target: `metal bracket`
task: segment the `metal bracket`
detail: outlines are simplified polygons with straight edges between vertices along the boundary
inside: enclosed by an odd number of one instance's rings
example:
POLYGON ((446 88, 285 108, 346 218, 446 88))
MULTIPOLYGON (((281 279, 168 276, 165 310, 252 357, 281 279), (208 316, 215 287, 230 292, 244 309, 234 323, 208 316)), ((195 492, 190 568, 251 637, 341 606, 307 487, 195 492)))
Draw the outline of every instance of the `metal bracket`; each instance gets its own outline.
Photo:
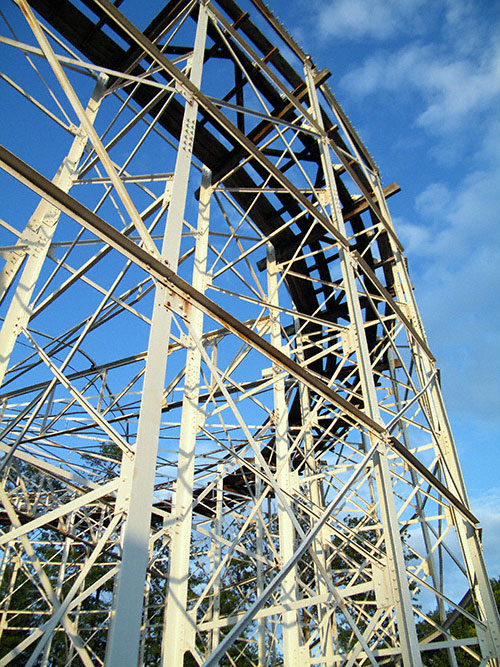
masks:
POLYGON ((372 578, 376 601, 379 609, 388 608, 393 605, 392 595, 391 593, 392 589, 389 578, 389 571, 387 567, 379 567, 374 564, 372 566, 373 576, 372 578))
POLYGON ((190 315, 192 304, 188 299, 173 291, 169 289, 167 291, 167 299, 165 302, 165 306, 170 310, 186 321, 190 321, 190 315))
POLYGON ((342 347, 346 356, 348 356, 353 353, 356 349, 356 335, 351 325, 349 327, 341 330, 341 337, 342 347))

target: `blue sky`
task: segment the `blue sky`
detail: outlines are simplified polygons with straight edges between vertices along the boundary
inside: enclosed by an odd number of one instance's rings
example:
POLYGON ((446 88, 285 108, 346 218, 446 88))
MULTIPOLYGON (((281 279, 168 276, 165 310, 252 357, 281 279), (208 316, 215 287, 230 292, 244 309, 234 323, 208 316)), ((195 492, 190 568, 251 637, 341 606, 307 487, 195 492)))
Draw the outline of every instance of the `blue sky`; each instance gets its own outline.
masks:
POLYGON ((310 53, 318 67, 327 66, 333 74, 329 83, 381 170, 384 185, 397 180, 403 191, 390 200, 389 206, 409 260, 410 273, 430 344, 441 370, 442 386, 473 508, 482 522, 486 555, 491 577, 500 575, 500 452, 497 435, 500 429, 499 342, 500 215, 498 210, 500 169, 500 3, 489 0, 346 0, 301 2, 272 2, 272 8, 306 51, 310 53))
MULTIPOLYGON (((500 270, 499 214, 500 150, 500 3, 493 0, 293 0, 272 0, 271 7, 320 69, 327 66, 332 73, 329 84, 380 168, 385 185, 397 180, 403 191, 388 202, 409 260, 410 272, 431 346, 441 368, 443 389, 473 507, 483 524, 485 549, 491 576, 500 576, 500 454, 496 440, 500 425, 499 311, 497 286, 500 270)), ((33 156, 31 149, 24 157, 37 167, 37 159, 47 160, 45 150, 33 156)), ((145 6, 152 15, 160 3, 156 1, 145 6)), ((127 0, 123 8, 128 12, 133 0, 127 0)), ((8 124, 3 126, 2 134, 9 134, 8 124)))

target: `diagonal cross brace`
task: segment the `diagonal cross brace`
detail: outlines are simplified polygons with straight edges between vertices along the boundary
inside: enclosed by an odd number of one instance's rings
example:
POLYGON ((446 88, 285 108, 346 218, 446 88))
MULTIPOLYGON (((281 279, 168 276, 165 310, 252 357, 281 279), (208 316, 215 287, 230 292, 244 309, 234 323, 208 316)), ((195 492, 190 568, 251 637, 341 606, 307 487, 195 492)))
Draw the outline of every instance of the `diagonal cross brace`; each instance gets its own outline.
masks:
POLYGON ((372 433, 380 437, 385 431, 384 427, 370 418, 331 388, 322 380, 289 358, 263 338, 180 277, 160 260, 150 254, 71 196, 61 190, 50 181, 1 145, 0 148, 0 166, 35 192, 57 206, 72 218, 112 247, 143 268, 151 275, 197 306, 210 317, 217 321, 300 381, 305 382, 309 387, 334 404, 357 423, 361 423, 372 433))
POLYGON ((385 427, 369 417, 362 411, 351 404, 322 380, 277 349, 262 337, 203 294, 165 265, 71 196, 63 191, 4 147, 0 145, 0 166, 35 192, 57 206, 68 215, 113 248, 141 267, 186 300, 202 310, 207 315, 246 342, 284 370, 340 409, 347 416, 357 424, 363 426, 373 435, 384 442, 446 498, 465 519, 473 524, 477 524, 478 520, 466 506, 450 491, 406 448, 394 438, 388 435, 385 427))

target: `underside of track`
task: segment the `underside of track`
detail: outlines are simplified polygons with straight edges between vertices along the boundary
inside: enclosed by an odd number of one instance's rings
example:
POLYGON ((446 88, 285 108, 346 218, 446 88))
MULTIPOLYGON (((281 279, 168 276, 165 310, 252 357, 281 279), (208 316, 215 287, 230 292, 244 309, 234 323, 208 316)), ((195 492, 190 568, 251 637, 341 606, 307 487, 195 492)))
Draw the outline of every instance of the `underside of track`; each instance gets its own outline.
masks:
POLYGON ((3 14, 0 42, 5 64, 0 82, 8 111, 0 137, 0 187, 6 195, 0 221, 2 233, 0 364, 1 541, 0 665, 286 665, 423 665, 438 657, 450 665, 499 665, 500 625, 481 550, 478 522, 471 512, 439 386, 439 378, 418 312, 403 251, 385 201, 400 189, 394 183, 383 188, 378 169, 328 86, 329 71, 317 67, 260 0, 239 6, 233 1, 172 0, 155 16, 152 3, 99 0, 20 0, 3 14))

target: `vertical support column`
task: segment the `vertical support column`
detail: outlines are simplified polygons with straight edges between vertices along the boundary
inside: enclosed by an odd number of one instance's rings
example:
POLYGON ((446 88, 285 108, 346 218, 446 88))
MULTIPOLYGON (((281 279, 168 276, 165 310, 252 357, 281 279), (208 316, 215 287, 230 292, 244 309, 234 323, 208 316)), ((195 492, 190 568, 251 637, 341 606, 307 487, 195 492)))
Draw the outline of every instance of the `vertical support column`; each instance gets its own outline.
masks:
POLYGON ((61 64, 55 54, 41 26, 33 13, 26 0, 16 0, 35 36, 60 85, 90 140, 103 166, 125 209, 130 217, 146 248, 150 253, 157 257, 160 256, 124 184, 116 172, 115 167, 92 124, 88 119, 77 95, 70 83, 61 64))
MULTIPOLYGON (((257 515, 256 524, 256 553, 257 557, 256 578, 256 588, 257 596, 260 597, 265 587, 264 580, 264 571, 262 559, 263 555, 263 545, 264 535, 263 524, 264 512, 261 504, 260 509, 257 515)), ((264 667, 265 663, 266 647, 266 618, 259 618, 257 622, 258 624, 258 667, 264 667)), ((259 500, 263 491, 263 485, 261 477, 256 474, 256 499, 259 500)))
MULTIPOLYGON (((173 516, 176 521, 171 537, 170 561, 165 620, 162 647, 162 658, 164 667, 182 666, 184 653, 194 638, 194 630, 191 619, 187 613, 187 602, 192 524, 192 510, 196 437, 200 421, 200 414, 198 405, 201 362, 201 353, 193 342, 187 354, 179 447, 175 501, 173 516)), ((203 293, 206 286, 206 274, 211 188, 211 173, 204 168, 200 198, 196 248, 193 275, 193 286, 203 293)), ((201 339, 203 327, 203 316, 200 310, 192 309, 190 317, 191 328, 197 337, 201 339)))
MULTIPOLYGON (((319 473, 319 467, 313 453, 314 445, 312 430, 310 424, 304 431, 304 455, 306 459, 305 470, 314 478, 308 484, 308 490, 313 506, 317 508, 319 515, 324 509, 324 499, 322 483, 319 473)), ((324 664, 328 667, 333 664, 333 629, 336 622, 333 613, 328 619, 329 610, 326 604, 318 604, 317 609, 322 651, 326 659, 324 664)), ((327 571, 327 565, 325 547, 329 541, 327 530, 323 527, 310 547, 315 552, 314 566, 316 586, 318 595, 328 594, 329 589, 323 574, 317 564, 322 564, 323 572, 327 571)), ((309 388, 300 382, 298 390, 300 407, 303 425, 309 421, 311 413, 309 388)), ((296 357, 300 364, 304 363, 304 356, 302 344, 302 337, 300 333, 300 323, 296 319, 295 326, 296 336, 300 336, 300 340, 297 342, 296 357)))
MULTIPOLYGON (((414 620, 409 587, 393 492, 391 475, 388 463, 386 447, 382 441, 373 455, 374 472, 387 556, 387 564, 391 589, 390 593, 394 605, 402 656, 405 667, 423 667, 414 620)), ((339 256, 350 319, 354 329, 356 341, 356 352, 365 410, 372 419, 382 423, 373 376, 361 309, 359 301, 352 257, 343 247, 339 247, 339 256)), ((340 233, 345 237, 345 230, 329 148, 326 140, 319 140, 318 145, 330 200, 330 204, 335 225, 340 233)), ((323 128, 322 117, 313 76, 311 62, 306 62, 305 73, 313 115, 317 123, 323 128)))
MULTIPOLYGON (((477 528, 452 509, 451 511, 458 534, 471 587, 478 603, 481 615, 488 628, 484 638, 488 654, 483 656, 493 660, 495 665, 500 658, 500 617, 490 583, 485 563, 477 528)), ((437 436, 440 454, 445 459, 444 472, 447 486, 460 497, 463 503, 469 508, 469 502, 464 480, 452 432, 446 412, 439 383, 434 380, 429 391, 429 420, 433 421, 437 436)), ((404 259, 389 235, 388 236, 395 259, 395 288, 398 301, 406 304, 408 315, 417 332, 426 342, 426 336, 404 259)), ((430 377, 435 374, 435 364, 424 354, 420 354, 416 344, 409 340, 414 356, 421 361, 417 366, 421 386, 424 386, 430 377)), ((392 228, 392 222, 385 200, 381 183, 378 179, 375 190, 380 207, 384 214, 388 223, 392 228)))
MULTIPOLYGON (((29 247, 27 260, 1 329, 0 334, 0 385, 2 384, 18 334, 27 324, 31 315, 30 301, 60 218, 60 210, 43 199, 37 206, 24 231, 19 243, 27 243, 29 247)), ((62 190, 67 193, 71 188, 88 139, 85 129, 81 125, 66 156, 52 181, 62 190)), ((97 114, 108 77, 100 76, 97 82, 85 112, 89 123, 93 123, 97 114)), ((8 262, 1 277, 4 287, 8 287, 10 276, 16 273, 8 262)), ((18 253, 17 261, 23 262, 18 253)))
MULTIPOLYGON (((56 584, 55 593, 58 599, 61 599, 63 585, 66 574, 66 568, 70 553, 70 550, 73 544, 73 539, 68 536, 65 538, 61 556, 61 560, 56 584)), ((48 667, 53 638, 52 634, 45 647, 40 660, 40 667, 48 667)), ((72 527, 74 519, 74 513, 70 519, 72 527)), ((75 621, 75 625, 77 626, 77 621, 75 621)))
MULTIPOLYGON (((421 491, 417 491, 415 497, 415 501, 417 509, 417 516, 422 532, 425 549, 427 566, 432 579, 433 585, 437 590, 440 590, 440 583, 435 561, 430 532, 427 523, 425 509, 425 503, 421 491)), ((389 355, 389 370, 391 378, 392 388, 397 412, 400 412, 403 407, 399 395, 399 388, 396 377, 396 371, 392 357, 389 355)), ((447 617, 443 600, 440 596, 436 596, 436 602, 440 617, 441 623, 447 617)), ((447 651, 450 667, 458 667, 456 659, 455 652, 453 647, 449 647, 447 651)), ((403 441, 406 447, 410 445, 405 423, 402 419, 400 425, 403 441)), ((418 480, 417 475, 414 470, 410 470, 413 485, 418 489, 418 480)))
MULTIPOLYGON (((286 494, 292 490, 290 475, 288 420, 288 409, 286 401, 284 378, 274 380, 273 384, 274 402, 274 424, 276 459, 276 477, 279 487, 286 494)), ((282 349, 279 309, 277 270, 274 249, 269 243, 267 247, 268 295, 270 307, 270 322, 271 342, 276 349, 282 349)), ((300 667, 300 656, 299 651, 300 643, 297 612, 293 609, 282 613, 284 664, 288 667, 300 667)), ((295 530, 290 517, 279 498, 277 498, 278 514, 280 558, 283 564, 287 563, 295 553, 295 530)), ((295 566, 284 579, 282 585, 281 604, 286 606, 296 601, 297 597, 297 570, 295 566)), ((274 374, 279 375, 282 371, 275 369, 274 374)))
POLYGON ((3 551, 3 555, 0 570, 0 583, 5 592, 0 613, 0 643, 4 633, 8 628, 8 624, 9 610, 12 603, 13 593, 16 587, 17 576, 20 569, 21 561, 11 544, 7 543, 3 551), (7 582, 8 566, 10 566, 10 575, 7 582))
MULTIPOLYGON (((119 499, 127 513, 123 539, 122 562, 118 576, 105 664, 109 667, 137 667, 150 529, 150 523, 161 416, 162 397, 166 367, 171 321, 171 313, 164 307, 168 297, 167 289, 158 284, 156 289, 140 411, 134 462, 122 468, 122 491, 119 499)), ((170 203, 163 242, 162 257, 173 270, 177 268, 187 191, 198 105, 192 99, 185 107, 170 203)), ((190 79, 198 88, 201 83, 207 24, 207 11, 200 5, 190 79)))
MULTIPOLYGON (((213 566, 212 571, 216 572, 220 564, 222 555, 221 540, 223 533, 223 499, 224 495, 223 491, 224 483, 224 466, 219 462, 217 471, 216 500, 216 505, 213 529, 215 536, 213 543, 213 566)), ((216 577, 213 586, 212 619, 216 624, 212 631, 211 638, 211 652, 219 645, 220 639, 220 628, 217 624, 220 618, 221 600, 221 579, 219 573, 216 577)))
MULTIPOLYGON (((146 571, 145 589, 144 596, 144 607, 143 620, 141 628, 139 655, 138 666, 143 667, 145 663, 146 647, 150 623, 150 611, 149 609, 151 597, 151 589, 152 577, 150 572, 146 571)), ((153 556, 155 543, 151 539, 149 546, 148 558, 150 562, 153 556)))

